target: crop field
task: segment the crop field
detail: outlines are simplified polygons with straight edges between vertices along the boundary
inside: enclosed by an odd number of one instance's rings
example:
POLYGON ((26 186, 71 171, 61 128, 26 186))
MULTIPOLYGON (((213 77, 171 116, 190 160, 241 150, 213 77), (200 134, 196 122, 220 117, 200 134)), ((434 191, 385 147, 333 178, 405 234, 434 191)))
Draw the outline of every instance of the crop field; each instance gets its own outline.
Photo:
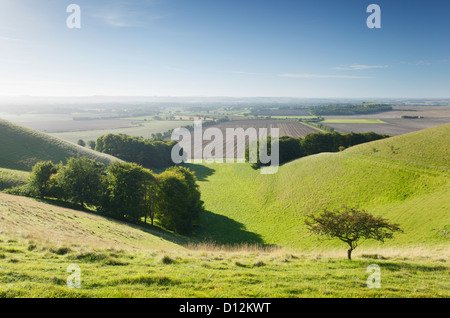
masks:
POLYGON ((29 128, 48 133, 69 132, 73 132, 91 130, 104 130, 109 129, 132 128, 139 125, 135 122, 130 120, 118 119, 94 119, 92 120, 71 120, 49 121, 17 122, 20 124, 29 128))
MULTIPOLYGON (((226 132, 226 128, 235 129, 242 128, 244 131, 250 128, 256 129, 259 138, 263 138, 267 136, 262 132, 264 134, 259 134, 259 129, 267 129, 267 133, 270 133, 272 128, 279 128, 279 136, 288 136, 296 138, 302 137, 302 138, 311 133, 316 133, 321 131, 298 122, 279 120, 240 120, 238 121, 233 121, 221 123, 210 127, 217 128, 222 132, 223 139, 223 149, 224 157, 226 157, 226 151, 227 147, 233 147, 234 143, 234 156, 237 160, 241 158, 236 158, 239 147, 240 148, 248 146, 248 138, 232 140, 225 140, 226 132)), ((194 147, 194 138, 192 138, 191 148, 194 152, 193 154, 200 156, 207 145, 212 142, 208 140, 204 140, 201 147, 194 147)), ((204 130, 208 128, 204 126, 204 130)))
POLYGON ((321 124, 336 123, 340 124, 340 123, 344 124, 348 123, 349 124, 384 124, 385 122, 379 119, 374 119, 354 118, 327 118, 320 122, 321 124))
POLYGON ((85 141, 94 140, 101 136, 109 133, 118 134, 120 133, 138 137, 151 138, 153 133, 162 133, 167 131, 171 129, 177 128, 186 125, 192 125, 192 121, 142 121, 138 123, 134 120, 134 126, 130 127, 109 129, 98 129, 81 131, 67 132, 53 133, 50 135, 69 141, 76 143, 80 138, 85 141))
MULTIPOLYGON (((344 133, 356 132, 355 133, 373 132, 381 134, 396 135, 404 134, 449 123, 450 123, 450 117, 448 118, 431 118, 409 119, 402 119, 398 118, 394 119, 381 119, 385 124, 375 123, 352 123, 348 122, 346 123, 338 122, 343 119, 328 119, 323 123, 333 128, 337 131, 344 133)), ((355 121, 372 120, 377 120, 375 119, 354 119, 355 121)))
POLYGON ((307 108, 301 108, 297 109, 266 109, 254 112, 254 115, 263 116, 310 116, 310 114, 307 108))
MULTIPOLYGON (((393 106, 393 110, 374 114, 368 114, 364 115, 362 114, 348 117, 362 118, 369 119, 398 119, 404 116, 420 116, 426 118, 450 118, 450 106, 393 106)), ((342 116, 322 116, 325 118, 342 118, 342 116)))

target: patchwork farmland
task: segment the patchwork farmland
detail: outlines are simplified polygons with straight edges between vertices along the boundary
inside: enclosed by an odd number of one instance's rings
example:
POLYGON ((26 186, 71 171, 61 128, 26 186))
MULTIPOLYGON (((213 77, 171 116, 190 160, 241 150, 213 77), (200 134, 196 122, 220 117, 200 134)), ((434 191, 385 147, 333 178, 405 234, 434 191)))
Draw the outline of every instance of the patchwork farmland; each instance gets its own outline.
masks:
MULTIPOLYGON (((207 129, 211 127, 219 129, 221 131, 223 138, 223 150, 224 158, 228 157, 226 153, 227 148, 232 147, 234 148, 234 158, 241 159, 237 158, 238 150, 247 148, 249 140, 247 136, 245 139, 225 140, 226 132, 227 129, 233 129, 235 130, 240 128, 245 131, 252 128, 256 130, 258 134, 258 138, 263 138, 267 136, 258 130, 262 129, 266 129, 268 134, 271 135, 271 129, 275 128, 279 129, 279 136, 288 136, 296 138, 302 138, 311 133, 317 133, 321 131, 298 122, 279 120, 240 120, 238 121, 233 121, 221 123, 220 124, 208 127, 203 127, 203 133, 207 129)), ((194 152, 190 155, 201 159, 203 151, 208 144, 213 142, 210 140, 204 140, 201 146, 195 145, 192 137, 191 144, 191 148, 194 152)))
POLYGON ((333 122, 329 122, 325 121, 323 124, 334 129, 339 132, 344 133, 352 133, 350 132, 358 133, 373 132, 381 134, 394 135, 398 135, 412 132, 445 124, 450 122, 450 117, 448 118, 431 118, 409 119, 401 119, 397 118, 393 119, 382 119, 382 123, 359 123, 357 122, 353 123, 349 122, 344 119, 340 122, 337 120, 333 122))

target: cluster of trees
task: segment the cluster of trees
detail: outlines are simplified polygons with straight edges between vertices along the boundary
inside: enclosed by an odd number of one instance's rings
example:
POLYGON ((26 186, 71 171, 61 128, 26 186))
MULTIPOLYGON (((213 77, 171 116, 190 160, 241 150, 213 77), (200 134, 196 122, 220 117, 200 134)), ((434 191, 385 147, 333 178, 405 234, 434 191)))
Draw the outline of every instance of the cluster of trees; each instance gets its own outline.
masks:
POLYGON ((140 137, 129 136, 124 134, 106 134, 98 138, 96 142, 95 150, 101 152, 108 154, 129 162, 133 162, 148 168, 164 168, 173 164, 171 157, 171 152, 173 147, 177 141, 156 139, 147 139, 140 137))
MULTIPOLYGON (((323 152, 336 152, 344 150, 346 148, 363 143, 390 137, 387 135, 377 134, 372 132, 366 133, 355 133, 343 134, 336 132, 330 133, 315 133, 309 134, 304 138, 295 138, 287 136, 283 136, 279 138, 279 163, 282 164, 289 161, 303 157, 323 152)), ((267 151, 270 156, 271 152, 271 138, 270 136, 265 139, 267 143, 267 151)), ((252 167, 255 169, 259 169, 263 165, 258 158, 257 163, 252 163, 252 167)), ((246 148, 246 161, 249 162, 249 147, 246 148)), ((259 153, 260 142, 257 143, 257 153, 259 153)))
POLYGON ((381 112, 388 111, 392 110, 392 106, 386 104, 368 103, 360 103, 362 104, 357 104, 343 105, 337 104, 316 106, 310 107, 309 111, 311 115, 319 116, 326 115, 348 115, 365 114, 369 114, 381 112))
POLYGON ((135 163, 115 162, 107 167, 91 159, 84 157, 72 157, 64 164, 56 165, 49 161, 39 162, 34 166, 28 182, 21 190, 19 194, 42 198, 49 197, 77 204, 83 207, 95 208, 101 214, 128 221, 138 222, 150 220, 153 225, 156 218, 159 225, 165 228, 181 234, 189 234, 194 226, 198 223, 200 215, 204 209, 195 175, 189 169, 182 167, 171 167, 158 175, 147 169, 135 163))

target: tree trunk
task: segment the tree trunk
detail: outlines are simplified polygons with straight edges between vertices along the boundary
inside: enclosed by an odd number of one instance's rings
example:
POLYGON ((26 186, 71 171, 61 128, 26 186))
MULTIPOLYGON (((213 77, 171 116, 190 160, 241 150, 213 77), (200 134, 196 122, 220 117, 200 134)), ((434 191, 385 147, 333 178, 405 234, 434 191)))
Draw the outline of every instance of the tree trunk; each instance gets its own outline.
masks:
POLYGON ((351 260, 351 254, 353 249, 351 248, 349 248, 347 252, 348 256, 348 259, 351 260))

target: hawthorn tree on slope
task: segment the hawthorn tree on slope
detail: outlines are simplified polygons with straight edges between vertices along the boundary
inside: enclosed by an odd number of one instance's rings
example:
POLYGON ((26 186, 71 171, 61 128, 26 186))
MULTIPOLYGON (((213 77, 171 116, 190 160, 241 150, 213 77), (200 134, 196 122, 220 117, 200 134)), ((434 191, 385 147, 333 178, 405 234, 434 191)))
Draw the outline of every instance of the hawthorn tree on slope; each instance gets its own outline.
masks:
POLYGON ((360 239, 372 239, 383 242, 387 239, 393 238, 394 232, 402 232, 398 224, 392 224, 383 218, 374 216, 366 211, 355 208, 350 208, 346 207, 346 209, 330 211, 326 210, 318 216, 309 215, 305 221, 306 227, 313 233, 324 236, 331 239, 337 238, 348 244, 349 248, 347 252, 348 258, 350 261, 352 252, 357 247, 360 239))

